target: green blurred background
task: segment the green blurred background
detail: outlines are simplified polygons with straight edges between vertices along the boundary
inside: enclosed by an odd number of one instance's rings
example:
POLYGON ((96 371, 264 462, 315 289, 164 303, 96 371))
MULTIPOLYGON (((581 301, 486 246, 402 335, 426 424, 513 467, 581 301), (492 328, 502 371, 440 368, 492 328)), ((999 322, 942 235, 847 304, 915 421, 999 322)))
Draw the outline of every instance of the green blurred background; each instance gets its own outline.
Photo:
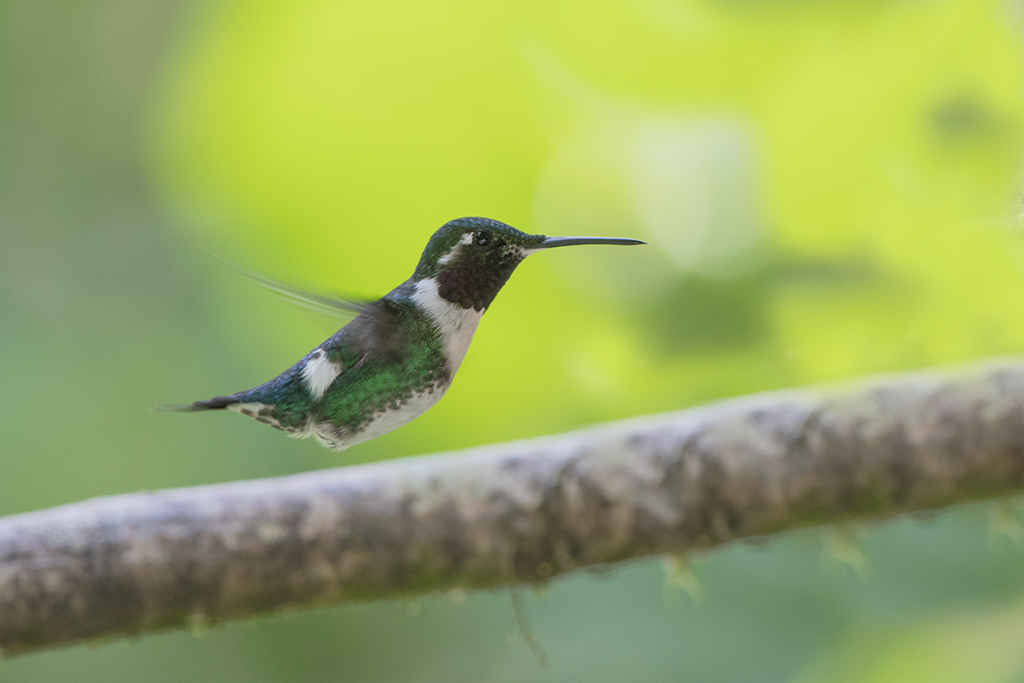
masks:
MULTIPOLYGON (((106 494, 266 476, 525 437, 752 392, 1018 352, 1024 349, 1024 223, 1018 198, 1024 136, 1024 20, 1013 3, 976 0, 647 0, 612 2, 323 1, 317 2, 105 0, 61 3, 1 0, 0 16, 0 513, 15 513, 106 494), (381 294, 409 275, 430 233, 447 219, 486 215, 535 233, 626 235, 651 241, 647 248, 558 250, 523 264, 486 318, 450 394, 410 426, 339 455, 233 415, 152 415, 151 405, 205 398, 252 386, 279 372, 332 332, 337 323, 288 307, 210 257, 210 252, 312 289, 381 294)), ((0 663, 0 681, 588 681, 1024 681, 1024 532, 1010 503, 968 507, 928 520, 906 520, 875 528, 801 532, 763 545, 722 548, 675 575, 655 559, 600 574, 582 573, 525 596, 525 611, 550 663, 541 668, 518 633, 507 592, 495 592, 343 607, 45 653, 0 663)))

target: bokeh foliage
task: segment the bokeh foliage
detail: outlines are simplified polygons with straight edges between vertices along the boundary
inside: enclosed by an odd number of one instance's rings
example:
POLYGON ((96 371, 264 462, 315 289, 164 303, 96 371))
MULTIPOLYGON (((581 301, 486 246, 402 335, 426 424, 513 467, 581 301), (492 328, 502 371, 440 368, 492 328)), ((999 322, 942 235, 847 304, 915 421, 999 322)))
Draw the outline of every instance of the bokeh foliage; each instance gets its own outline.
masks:
MULTIPOLYGON (((15 512, 108 493, 262 476, 529 436, 756 391, 1018 352, 1024 347, 1022 224, 1017 203, 1023 129, 1021 25, 1013 3, 975 0, 653 0, 641 2, 213 2, 190 6, 125 1, 57 7, 11 0, 0 13, 0 386, 0 512, 15 512), (450 395, 419 421, 339 457, 232 415, 152 416, 149 405, 209 397, 253 385, 286 367, 332 331, 335 323, 286 308, 209 257, 207 249, 302 286, 367 294, 382 293, 409 275, 431 230, 460 215, 489 215, 535 233, 627 235, 653 243, 637 249, 582 248, 535 255, 522 266, 486 317, 450 395)), ((1024 675, 1024 583, 1014 507, 950 513, 929 525, 907 520, 862 539, 851 531, 803 533, 759 548, 726 548, 691 567, 704 589, 680 597, 656 562, 560 582, 524 602, 552 667, 541 669, 516 637, 506 595, 428 597, 419 603, 346 607, 281 619, 32 657, 0 666, 0 680, 386 680, 1003 681, 1024 675)))

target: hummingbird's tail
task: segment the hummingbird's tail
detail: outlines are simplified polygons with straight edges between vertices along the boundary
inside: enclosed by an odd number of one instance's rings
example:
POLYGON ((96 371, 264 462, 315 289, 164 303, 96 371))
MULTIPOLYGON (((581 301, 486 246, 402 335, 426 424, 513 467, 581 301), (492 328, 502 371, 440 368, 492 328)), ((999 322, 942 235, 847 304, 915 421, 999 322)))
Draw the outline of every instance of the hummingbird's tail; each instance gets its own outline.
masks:
POLYGON ((239 396, 221 396, 205 401, 196 401, 190 404, 165 404, 154 407, 152 411, 159 412, 197 412, 211 410, 220 410, 225 409, 229 406, 240 402, 239 396))
POLYGON ((277 406, 258 400, 264 396, 263 391, 266 385, 262 385, 251 390, 227 396, 216 397, 205 401, 197 401, 190 404, 167 404, 154 407, 152 411, 163 412, 197 412, 228 409, 302 438, 309 435, 305 430, 309 409, 278 410, 277 406))

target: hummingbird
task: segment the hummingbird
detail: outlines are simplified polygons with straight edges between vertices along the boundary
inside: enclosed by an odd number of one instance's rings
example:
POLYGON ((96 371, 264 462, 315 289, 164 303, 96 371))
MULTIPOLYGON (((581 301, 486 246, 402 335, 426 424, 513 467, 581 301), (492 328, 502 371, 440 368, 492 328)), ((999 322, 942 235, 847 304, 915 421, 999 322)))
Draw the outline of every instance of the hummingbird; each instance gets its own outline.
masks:
POLYGON ((245 415, 302 439, 311 436, 326 447, 339 452, 403 426, 426 411, 445 394, 466 353, 480 319, 517 266, 531 253, 555 247, 594 244, 633 245, 646 243, 628 238, 580 237, 554 237, 525 233, 502 222, 480 217, 464 217, 447 222, 431 236, 411 277, 374 302, 358 302, 311 295, 268 283, 283 293, 319 305, 354 313, 356 317, 284 372, 255 388, 186 405, 163 406, 164 410, 191 412, 228 409, 245 415))

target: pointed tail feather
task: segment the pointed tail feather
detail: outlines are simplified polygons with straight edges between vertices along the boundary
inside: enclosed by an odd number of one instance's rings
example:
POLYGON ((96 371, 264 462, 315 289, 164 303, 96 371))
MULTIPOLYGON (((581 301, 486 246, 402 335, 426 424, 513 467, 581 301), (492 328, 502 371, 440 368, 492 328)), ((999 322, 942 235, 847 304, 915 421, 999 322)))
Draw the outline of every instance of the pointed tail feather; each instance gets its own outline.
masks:
POLYGON ((240 402, 239 398, 235 396, 223 396, 221 397, 216 397, 206 401, 196 401, 190 404, 165 404, 154 407, 152 411, 159 412, 195 412, 226 409, 230 405, 240 402))

